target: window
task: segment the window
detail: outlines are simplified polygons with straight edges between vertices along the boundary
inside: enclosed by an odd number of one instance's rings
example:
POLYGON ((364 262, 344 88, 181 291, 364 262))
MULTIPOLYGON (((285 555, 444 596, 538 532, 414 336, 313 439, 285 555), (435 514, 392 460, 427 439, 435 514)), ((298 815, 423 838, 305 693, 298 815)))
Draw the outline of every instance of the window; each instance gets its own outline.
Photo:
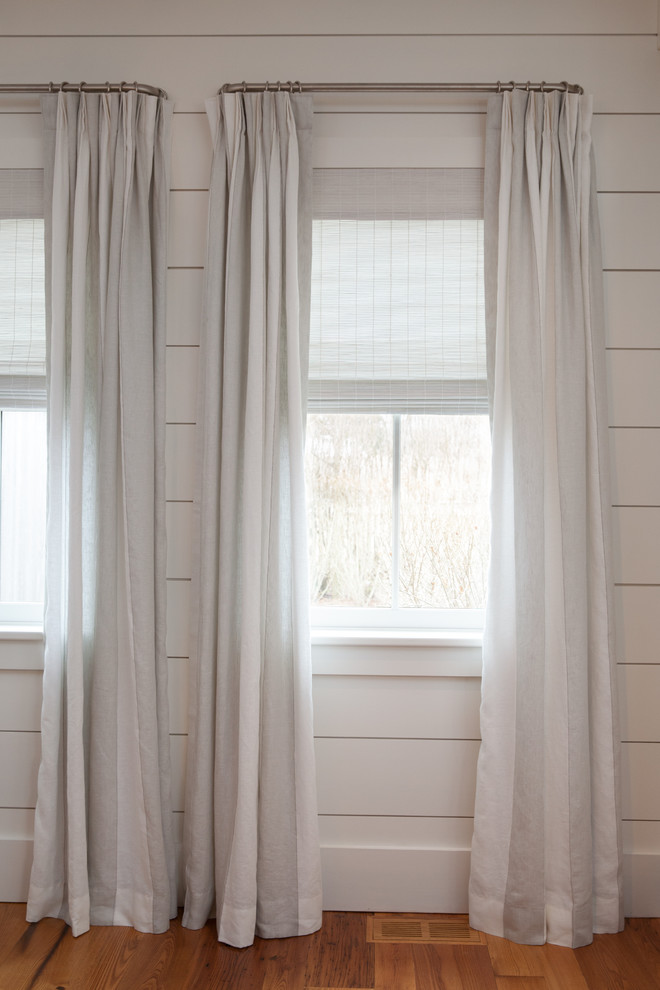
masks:
POLYGON ((0 624, 40 623, 42 619, 44 591, 46 472, 45 312, 44 291, 44 227, 42 201, 42 172, 38 170, 0 170, 0 624))
POLYGON ((479 625, 485 600, 489 545, 488 499, 490 472, 490 434, 488 425, 483 290, 483 174, 479 169, 315 169, 309 393, 306 462, 313 617, 316 624, 363 622, 370 625, 479 625))

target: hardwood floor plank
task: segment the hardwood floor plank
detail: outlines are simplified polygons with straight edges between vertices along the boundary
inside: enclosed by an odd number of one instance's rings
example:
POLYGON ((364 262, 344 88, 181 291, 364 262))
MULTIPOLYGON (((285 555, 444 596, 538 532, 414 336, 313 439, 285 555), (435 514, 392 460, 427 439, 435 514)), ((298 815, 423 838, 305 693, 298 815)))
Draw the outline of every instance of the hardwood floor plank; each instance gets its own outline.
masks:
POLYGON ((272 940, 264 943, 263 952, 265 963, 262 990, 305 990, 306 965, 310 947, 310 936, 272 940))
POLYGON ((638 953, 643 958, 656 980, 657 986, 660 987, 660 919, 656 918, 627 919, 627 926, 634 937, 638 953))
POLYGON ((40 972, 47 964, 60 943, 69 930, 62 920, 47 918, 38 923, 29 924, 25 920, 25 905, 2 905, 13 910, 13 920, 8 920, 8 911, 3 911, 3 925, 0 940, 0 990, 19 990, 38 979, 40 972))
POLYGON ((643 936, 650 930, 648 926, 633 928, 628 921, 624 931, 617 934, 595 935, 592 944, 575 950, 575 955, 589 988, 600 990, 657 990, 660 985, 660 947, 653 945, 653 940, 643 936))
POLYGON ((543 977, 524 976, 516 977, 497 977, 496 982, 497 990, 545 990, 546 985, 543 977))
POLYGON ((366 942, 366 913, 356 912, 324 912, 323 925, 320 931, 311 936, 307 962, 306 985, 337 988, 365 988, 374 986, 374 944, 366 942))
MULTIPOLYGON (((547 990, 590 990, 573 950, 559 946, 548 944, 539 946, 519 945, 504 939, 488 935, 487 942, 495 976, 529 976, 544 977, 547 990)), ((593 990, 602 990, 599 986, 593 990)))
POLYGON ((382 943, 375 945, 375 969, 374 982, 375 990, 417 990, 415 963, 413 950, 421 947, 403 943, 382 943))
POLYGON ((417 990, 496 990, 495 977, 487 946, 436 945, 429 944, 413 946, 417 990))

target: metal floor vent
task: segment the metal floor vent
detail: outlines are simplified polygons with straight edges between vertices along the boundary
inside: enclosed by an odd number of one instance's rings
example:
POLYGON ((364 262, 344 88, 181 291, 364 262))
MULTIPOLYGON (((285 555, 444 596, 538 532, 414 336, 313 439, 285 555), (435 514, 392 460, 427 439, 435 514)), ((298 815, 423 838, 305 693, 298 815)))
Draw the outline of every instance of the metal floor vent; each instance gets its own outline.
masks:
POLYGON ((485 935, 469 927, 467 916, 433 917, 423 916, 377 915, 368 918, 367 940, 371 942, 405 943, 478 944, 486 944, 485 935))

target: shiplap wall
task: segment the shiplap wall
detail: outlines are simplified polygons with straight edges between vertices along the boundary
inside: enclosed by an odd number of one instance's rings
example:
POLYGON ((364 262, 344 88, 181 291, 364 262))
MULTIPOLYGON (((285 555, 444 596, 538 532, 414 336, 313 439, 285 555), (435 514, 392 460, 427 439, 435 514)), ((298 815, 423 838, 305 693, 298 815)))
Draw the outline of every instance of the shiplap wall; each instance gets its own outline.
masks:
MULTIPOLYGON (((382 0, 233 4, 226 0, 144 0, 140 3, 34 0, 4 7, 0 43, 0 81, 137 79, 166 88, 174 102, 168 316, 168 638, 175 815, 181 825, 185 755, 192 465, 198 333, 205 247, 210 144, 202 103, 225 81, 281 79, 364 81, 563 79, 580 82, 595 99, 594 137, 597 153, 607 303, 614 516, 617 538, 618 667, 622 717, 627 913, 660 915, 660 507, 660 61, 655 0, 564 0, 542 5, 523 0, 443 2, 382 0)), ((460 651, 452 653, 451 676, 438 676, 446 650, 368 647, 317 647, 315 689, 319 798, 326 908, 465 910, 481 686, 476 676, 456 676, 460 651)), ((378 163, 382 154, 392 166, 441 151, 456 164, 478 163, 483 153, 483 108, 465 99, 364 98, 319 100, 315 126, 316 164, 378 163)), ((39 749, 40 674, 38 642, 0 640, 0 899, 23 899, 27 888, 39 749)), ((0 96, 0 167, 34 167, 40 164, 40 121, 35 101, 0 96)))

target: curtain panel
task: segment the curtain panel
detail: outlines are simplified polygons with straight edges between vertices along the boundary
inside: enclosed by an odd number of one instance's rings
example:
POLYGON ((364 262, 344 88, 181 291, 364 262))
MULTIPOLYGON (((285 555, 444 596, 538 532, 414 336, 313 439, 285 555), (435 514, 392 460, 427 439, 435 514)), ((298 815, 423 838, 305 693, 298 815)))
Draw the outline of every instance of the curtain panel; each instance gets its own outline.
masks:
POLYGON ((42 763, 39 769, 33 864, 27 914, 31 922, 48 915, 64 918, 77 936, 92 924, 127 924, 146 932, 164 932, 176 911, 169 783, 167 676, 165 645, 164 394, 166 238, 171 105, 160 99, 131 92, 119 94, 47 94, 42 101, 45 153, 48 428, 48 502, 42 763))
POLYGON ((218 939, 236 946, 249 945, 255 936, 280 937, 310 933, 321 925, 320 861, 314 769, 304 473, 304 384, 307 372, 311 239, 311 97, 280 93, 222 95, 207 104, 214 145, 210 198, 208 257, 200 360, 198 477, 195 500, 191 651, 191 694, 184 845, 186 897, 183 925, 199 929, 215 911, 218 939))
POLYGON ((493 448, 491 565, 483 652, 482 743, 479 760, 470 892, 471 925, 524 944, 550 942, 576 947, 590 942, 594 932, 615 932, 622 928, 621 840, 618 783, 618 734, 614 672, 607 419, 605 392, 601 254, 590 131, 592 110, 590 97, 516 91, 491 98, 488 109, 485 186, 486 317, 493 448))

